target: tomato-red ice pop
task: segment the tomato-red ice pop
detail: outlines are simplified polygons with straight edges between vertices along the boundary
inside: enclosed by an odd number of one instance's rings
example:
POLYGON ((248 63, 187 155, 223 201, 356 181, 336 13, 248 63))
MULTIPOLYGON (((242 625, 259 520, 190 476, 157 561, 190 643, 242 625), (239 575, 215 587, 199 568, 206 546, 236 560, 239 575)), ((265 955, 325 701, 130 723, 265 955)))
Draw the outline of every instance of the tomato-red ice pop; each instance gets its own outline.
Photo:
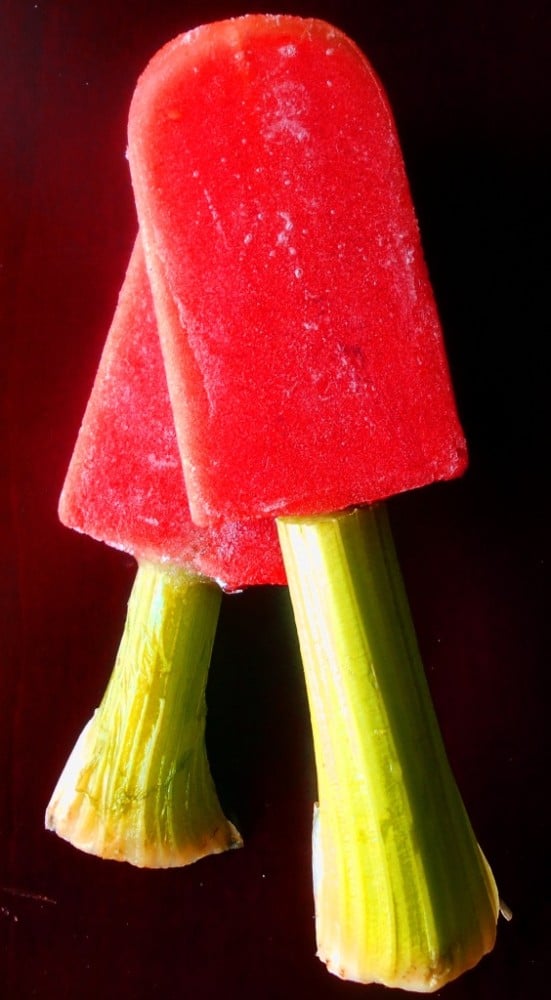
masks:
POLYGON ((178 865, 240 843, 238 833, 222 814, 209 772, 204 743, 204 688, 220 602, 219 586, 232 590, 255 584, 286 582, 274 522, 221 523, 212 528, 198 528, 190 518, 142 245, 137 239, 60 498, 60 518, 66 525, 134 555, 140 564, 117 666, 104 702, 78 741, 57 786, 48 809, 47 825, 83 850, 148 866, 178 865))
POLYGON ((200 28, 176 39, 157 54, 138 82, 131 108, 129 154, 137 202, 155 283, 164 283, 172 299, 176 322, 163 324, 162 334, 192 513, 195 521, 338 510, 459 474, 465 468, 466 446, 457 418, 439 322, 423 256, 399 143, 388 103, 373 70, 355 46, 338 31, 320 22, 287 17, 249 17, 200 28))
POLYGON ((243 524, 224 521, 210 528, 199 528, 191 521, 160 348, 153 303, 139 237, 130 261, 117 308, 65 480, 59 504, 60 518, 64 524, 134 555, 140 561, 177 564, 217 582, 225 590, 233 591, 257 584, 285 584, 285 576, 274 520, 243 524))
POLYGON ((441 332, 392 113, 379 80, 360 50, 339 31, 323 22, 286 16, 252 15, 198 28, 172 41, 154 57, 137 84, 129 119, 129 158, 192 516, 199 523, 276 515, 304 661, 316 751, 319 802, 314 823, 314 884, 318 953, 339 976, 430 992, 471 966, 493 945, 497 912, 496 886, 472 831, 447 761, 428 692, 385 513, 378 501, 405 490, 458 475, 466 465, 465 441, 458 421, 441 332))

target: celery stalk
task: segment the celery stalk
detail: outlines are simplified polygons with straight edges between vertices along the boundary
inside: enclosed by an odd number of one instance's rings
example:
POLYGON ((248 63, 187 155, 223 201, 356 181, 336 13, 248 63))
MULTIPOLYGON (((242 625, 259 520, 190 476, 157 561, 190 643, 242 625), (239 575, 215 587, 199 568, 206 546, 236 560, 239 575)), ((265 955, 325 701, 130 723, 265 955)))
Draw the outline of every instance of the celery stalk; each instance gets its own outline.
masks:
POLYGON ((124 860, 141 867, 170 867, 188 864, 206 855, 242 845, 239 833, 223 814, 210 772, 205 748, 205 688, 222 593, 215 584, 175 567, 140 564, 128 606, 128 615, 113 673, 99 708, 81 734, 58 781, 46 813, 46 826, 81 850, 106 858, 124 860))
POLYGON ((351 512, 326 516, 278 519, 278 527, 301 649, 311 714, 318 781, 319 804, 315 807, 313 842, 314 890, 318 955, 337 976, 365 983, 375 982, 420 992, 432 992, 474 965, 494 944, 499 903, 493 876, 478 846, 448 762, 421 662, 407 600, 383 504, 351 512))

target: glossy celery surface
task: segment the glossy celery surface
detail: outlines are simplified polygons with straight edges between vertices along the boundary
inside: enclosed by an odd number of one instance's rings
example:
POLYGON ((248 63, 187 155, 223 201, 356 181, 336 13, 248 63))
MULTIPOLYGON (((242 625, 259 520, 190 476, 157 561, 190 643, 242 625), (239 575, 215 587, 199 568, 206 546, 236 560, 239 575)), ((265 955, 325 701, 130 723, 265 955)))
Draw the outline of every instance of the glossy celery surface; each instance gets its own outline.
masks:
POLYGON ((126 624, 113 673, 100 706, 81 734, 57 784, 46 813, 46 826, 85 852, 146 867, 177 867, 241 844, 239 833, 223 814, 210 772, 205 745, 206 702, 205 689, 222 594, 215 584, 174 567, 142 564, 138 569, 129 604, 126 624))
POLYGON ((449 765, 427 685, 384 504, 348 513, 311 518, 283 518, 278 524, 307 683, 317 767, 319 804, 315 807, 313 845, 314 888, 318 953, 330 970, 343 978, 425 992, 434 991, 478 962, 493 947, 499 902, 493 877, 477 843, 449 765))

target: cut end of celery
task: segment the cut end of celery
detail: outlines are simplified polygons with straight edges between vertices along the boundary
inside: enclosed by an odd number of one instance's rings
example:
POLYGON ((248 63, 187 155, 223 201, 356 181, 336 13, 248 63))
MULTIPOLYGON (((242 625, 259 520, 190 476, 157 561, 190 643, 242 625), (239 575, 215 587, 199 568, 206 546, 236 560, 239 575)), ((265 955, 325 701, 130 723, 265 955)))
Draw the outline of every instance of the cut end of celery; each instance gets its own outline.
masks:
MULTIPOLYGON (((413 918, 409 928, 398 935, 387 932, 382 939, 371 923, 371 914, 388 928, 394 923, 395 907, 404 904, 392 895, 393 872, 381 873, 389 888, 389 897, 361 898, 366 886, 348 884, 346 892, 350 906, 343 908, 342 887, 335 886, 335 880, 343 876, 336 868, 342 860, 326 841, 324 845, 318 804, 314 808, 313 839, 313 866, 316 913, 317 956, 326 966, 329 972, 341 979, 360 983, 364 985, 375 984, 417 993, 433 993, 474 967, 494 948, 499 904, 495 883, 490 869, 480 849, 479 853, 485 884, 479 895, 477 916, 456 927, 451 939, 441 935, 440 929, 435 926, 430 934, 413 918), (359 912, 358 905, 363 907, 363 914, 359 912)), ((365 872, 369 872, 369 858, 358 857, 358 866, 365 872)), ((412 898, 412 911, 417 902, 412 898)))
POLYGON ((81 734, 63 770, 46 811, 46 827, 82 851, 107 859, 123 860, 140 867, 164 868, 187 865, 205 856, 241 846, 241 836, 223 814, 209 768, 205 742, 206 703, 205 690, 221 596, 218 586, 175 567, 143 564, 139 567, 128 608, 126 624, 112 676, 101 704, 81 734))
POLYGON ((144 833, 146 803, 138 798, 135 802, 127 801, 124 808, 108 810, 105 803, 94 801, 87 790, 87 780, 97 754, 96 735, 94 731, 95 715, 86 725, 77 741, 58 781, 46 811, 45 827, 80 850, 105 860, 124 861, 140 868, 165 868, 186 866, 206 856, 242 847, 243 841, 237 829, 222 813, 212 787, 213 800, 204 815, 210 817, 201 827, 200 833, 192 835, 184 828, 180 833, 157 830, 157 836, 151 837, 144 833))

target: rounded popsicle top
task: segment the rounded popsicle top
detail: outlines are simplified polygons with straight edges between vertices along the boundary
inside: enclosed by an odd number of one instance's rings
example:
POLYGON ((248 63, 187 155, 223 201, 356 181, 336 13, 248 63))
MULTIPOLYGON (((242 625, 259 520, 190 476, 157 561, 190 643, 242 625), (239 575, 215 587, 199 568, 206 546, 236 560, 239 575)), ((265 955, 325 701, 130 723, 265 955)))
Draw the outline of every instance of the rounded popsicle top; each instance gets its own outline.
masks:
POLYGON ((60 498, 59 515, 64 524, 133 555, 139 560, 175 564, 217 581, 225 590, 237 590, 256 584, 285 584, 285 575, 274 521, 223 522, 211 527, 200 528, 191 521, 159 343, 151 293, 146 273, 141 240, 137 238, 60 498))
POLYGON ((464 471, 467 448, 457 416, 439 321, 427 272, 396 129, 381 83, 360 50, 341 32, 322 21, 286 16, 251 15, 198 28, 170 42, 154 57, 137 84, 129 118, 129 160, 158 319, 191 512, 197 522, 331 511, 378 500, 464 471))

